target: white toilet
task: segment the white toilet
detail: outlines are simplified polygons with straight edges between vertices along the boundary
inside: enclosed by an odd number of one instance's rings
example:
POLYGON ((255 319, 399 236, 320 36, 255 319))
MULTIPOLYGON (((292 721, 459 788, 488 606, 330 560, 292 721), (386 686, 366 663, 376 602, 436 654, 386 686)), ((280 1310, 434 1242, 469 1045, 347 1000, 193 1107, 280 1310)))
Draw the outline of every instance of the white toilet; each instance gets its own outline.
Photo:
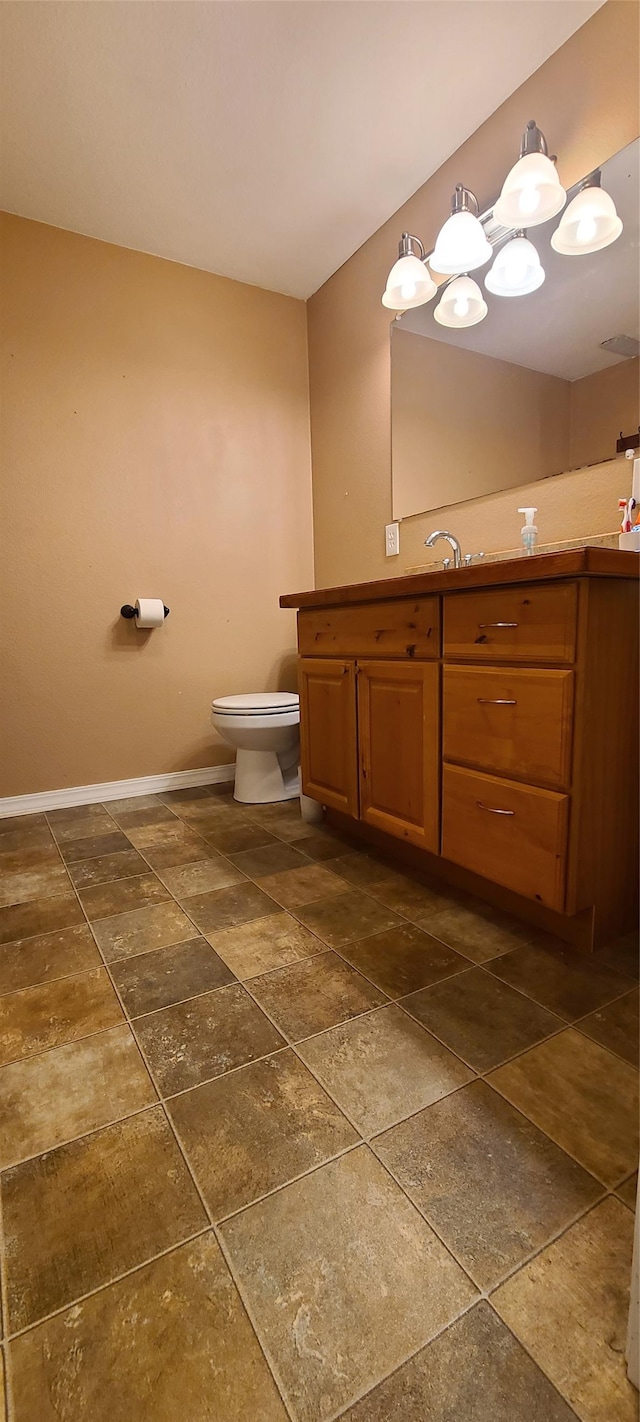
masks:
POLYGON ((265 803, 294 798, 299 795, 299 698, 297 694, 281 693, 259 693, 251 695, 233 695, 213 700, 211 711, 213 724, 221 736, 237 749, 234 798, 245 803, 265 803))

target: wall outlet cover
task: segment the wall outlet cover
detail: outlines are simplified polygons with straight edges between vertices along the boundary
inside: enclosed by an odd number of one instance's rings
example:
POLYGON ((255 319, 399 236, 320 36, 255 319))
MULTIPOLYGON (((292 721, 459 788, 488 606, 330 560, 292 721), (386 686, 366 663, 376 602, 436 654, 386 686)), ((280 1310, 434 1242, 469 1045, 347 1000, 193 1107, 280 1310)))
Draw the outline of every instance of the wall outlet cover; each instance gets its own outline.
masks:
POLYGON ((395 522, 388 524, 385 528, 385 549, 387 557, 399 555, 400 550, 399 529, 399 522, 395 522))

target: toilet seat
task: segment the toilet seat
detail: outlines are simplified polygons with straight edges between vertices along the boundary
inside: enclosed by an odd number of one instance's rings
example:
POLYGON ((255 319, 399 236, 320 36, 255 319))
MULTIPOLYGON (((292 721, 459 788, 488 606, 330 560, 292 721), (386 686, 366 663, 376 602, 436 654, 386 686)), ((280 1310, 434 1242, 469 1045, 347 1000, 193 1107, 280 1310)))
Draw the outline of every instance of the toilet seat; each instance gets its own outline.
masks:
POLYGON ((297 694, 285 693, 257 693, 252 695, 233 695, 215 699, 212 703, 212 711, 217 715, 252 717, 275 716, 299 711, 299 698, 297 694))

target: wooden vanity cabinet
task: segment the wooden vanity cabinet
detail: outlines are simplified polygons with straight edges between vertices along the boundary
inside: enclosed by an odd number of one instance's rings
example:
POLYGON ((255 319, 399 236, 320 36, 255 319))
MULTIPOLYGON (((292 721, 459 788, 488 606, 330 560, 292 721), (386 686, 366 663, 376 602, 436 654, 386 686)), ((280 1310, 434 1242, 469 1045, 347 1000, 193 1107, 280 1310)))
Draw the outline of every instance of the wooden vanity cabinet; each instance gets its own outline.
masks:
POLYGON ((314 656, 300 656, 299 681, 301 712, 301 771, 303 792, 327 806, 414 845, 439 852, 440 730, 439 606, 435 597, 412 602, 396 602, 317 613, 298 613, 298 638, 300 650, 316 649, 314 656), (352 655, 339 659, 321 653, 339 649, 352 655))
POLYGON ((590 548, 283 598, 282 605, 299 607, 302 789, 374 842, 403 843, 408 860, 589 950, 632 928, 638 912, 638 556, 632 553, 590 548))

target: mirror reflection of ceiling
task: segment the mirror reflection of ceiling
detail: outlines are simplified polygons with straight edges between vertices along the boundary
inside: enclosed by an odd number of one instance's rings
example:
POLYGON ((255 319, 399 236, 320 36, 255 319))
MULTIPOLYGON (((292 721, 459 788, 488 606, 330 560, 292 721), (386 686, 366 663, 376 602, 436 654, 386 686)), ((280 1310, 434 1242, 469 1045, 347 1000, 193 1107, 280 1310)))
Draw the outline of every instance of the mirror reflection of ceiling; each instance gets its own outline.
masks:
MULTIPOLYGON (((640 338, 640 140, 635 141, 602 165, 602 187, 610 193, 625 227, 620 238, 607 248, 590 255, 563 256, 551 249, 550 238, 560 219, 530 229, 527 234, 538 250, 547 277, 541 288, 530 295, 511 298, 493 297, 487 292, 488 314, 478 326, 459 330, 440 327, 433 317, 435 301, 403 314, 400 328, 572 381, 619 363, 621 358, 601 348, 601 342, 620 335, 640 338)), ((472 274, 482 288, 488 266, 472 274)))

